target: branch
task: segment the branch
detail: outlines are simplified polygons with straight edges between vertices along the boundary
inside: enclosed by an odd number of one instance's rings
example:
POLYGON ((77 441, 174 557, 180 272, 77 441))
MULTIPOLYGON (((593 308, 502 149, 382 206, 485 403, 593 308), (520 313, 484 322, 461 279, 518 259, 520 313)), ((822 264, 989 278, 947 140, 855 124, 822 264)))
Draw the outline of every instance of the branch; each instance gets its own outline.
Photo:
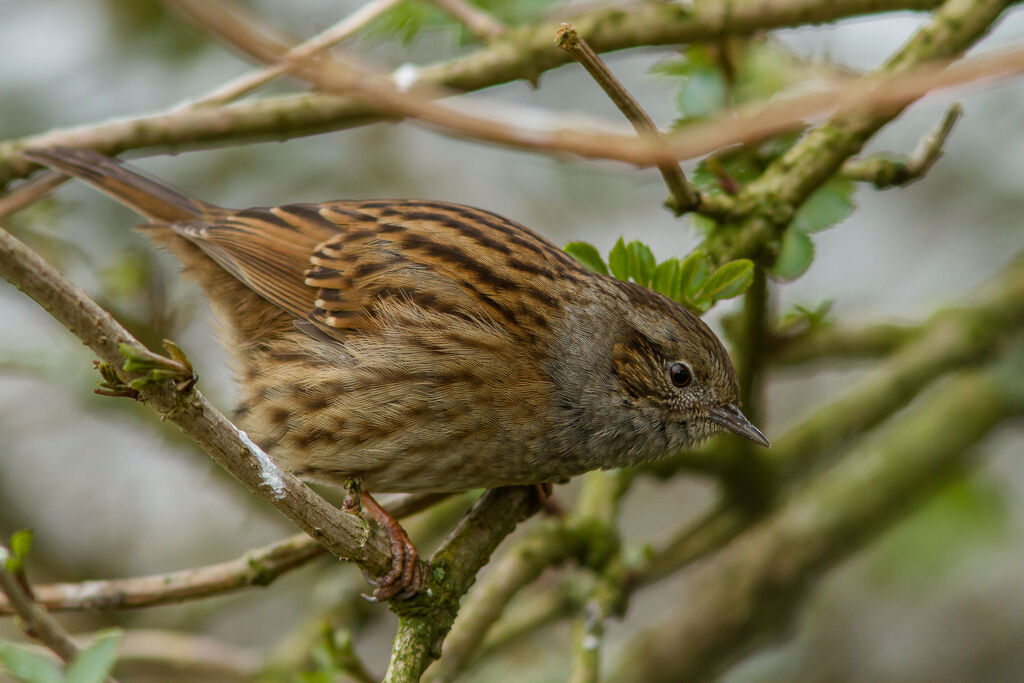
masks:
MULTIPOLYGON (((557 32, 556 44, 568 53, 584 67, 629 121, 640 136, 648 136, 659 141, 665 140, 654 122, 638 102, 614 76, 597 54, 570 24, 562 24, 562 28, 557 32)), ((701 205, 702 197, 693 185, 689 183, 677 162, 660 162, 658 166, 671 195, 665 204, 678 216, 701 205)))
POLYGON ((812 362, 841 360, 848 359, 853 360, 883 358, 895 352, 921 335, 928 325, 904 325, 881 323, 847 328, 831 325, 793 335, 775 336, 769 340, 768 362, 777 367, 794 366, 812 362))
MULTIPOLYGON (((561 123, 524 125, 522 112, 500 110, 492 103, 484 107, 463 100, 458 107, 436 101, 448 93, 419 82, 418 73, 390 76, 356 63, 350 57, 345 63, 326 58, 305 61, 292 73, 322 90, 339 94, 357 94, 379 112, 395 118, 408 118, 451 135, 548 154, 572 154, 585 158, 614 159, 642 166, 671 162, 736 142, 751 142, 788 129, 814 111, 861 111, 868 103, 883 109, 900 108, 932 89, 968 74, 973 78, 993 75, 976 64, 962 64, 941 71, 929 66, 906 76, 898 74, 879 84, 876 79, 867 79, 833 92, 820 93, 723 114, 710 123, 698 124, 662 139, 611 132, 616 128, 602 125, 595 132, 579 131, 579 124, 561 123)), ((262 47, 268 40, 257 23, 242 20, 230 21, 223 10, 205 28, 219 37, 255 55, 263 55, 262 47)), ((1014 73, 1024 71, 1024 48, 993 59, 979 58, 975 62, 993 62, 999 70, 1014 73)), ((212 7, 224 0, 208 0, 212 7)), ((745 214, 755 212, 747 205, 745 214)), ((173 0, 179 3, 196 0, 173 0)))
MULTIPOLYGON (((302 533, 248 552, 240 558, 208 566, 149 576, 68 583, 43 584, 32 587, 36 601, 51 611, 111 610, 140 608, 196 600, 255 586, 267 586, 282 575, 328 553, 326 548, 306 534, 302 533)), ((406 496, 386 507, 396 519, 415 514, 450 494, 421 494, 406 496)), ((14 614, 12 605, 0 597, 0 616, 14 614)))
MULTIPOLYGON (((773 449, 756 455, 779 483, 813 468, 848 440, 874 427, 905 406, 928 385, 950 372, 979 361, 1024 328, 1024 257, 1010 264, 980 291, 971 307, 945 310, 935 314, 922 328, 914 339, 881 364, 844 396, 818 409, 781 437, 773 440, 773 449)), ((749 462, 729 462, 724 460, 720 449, 705 448, 675 456, 652 466, 658 473, 680 468, 714 472, 742 470, 751 466, 749 462)))
POLYGON ((870 541, 971 457, 980 441, 1007 418, 1024 413, 1024 393, 1005 379, 1005 371, 990 370, 957 376, 890 428, 793 496, 785 505, 702 564, 694 577, 686 608, 629 643, 611 681, 709 680, 757 642, 784 629, 819 576, 870 541))
POLYGON ((614 525, 620 502, 632 481, 632 473, 620 470, 612 472, 593 472, 586 474, 576 509, 571 516, 547 521, 535 527, 505 553, 461 607, 459 618, 445 644, 442 657, 427 673, 425 680, 437 683, 454 680, 464 671, 477 653, 490 628, 502 615, 506 607, 519 591, 534 581, 548 568, 574 559, 593 569, 601 569, 618 550, 619 540, 614 525))
POLYGON ((13 608, 22 620, 22 627, 26 634, 44 644, 66 663, 72 661, 79 652, 78 646, 60 624, 42 608, 35 603, 12 572, 7 569, 7 563, 11 555, 6 547, 0 546, 0 589, 7 597, 13 608))
POLYGON ((442 643, 459 611, 459 601, 475 580, 476 575, 505 536, 512 532, 518 523, 533 514, 537 507, 537 500, 532 486, 488 490, 430 559, 430 570, 424 580, 423 589, 414 597, 401 603, 392 602, 391 607, 400 617, 385 682, 392 683, 419 681, 426 667, 440 655, 442 643))
MULTIPOLYGON (((141 148, 190 149, 262 139, 285 139, 366 124, 383 118, 358 97, 341 97, 317 94, 273 98, 227 107, 205 107, 65 129, 0 143, 0 188, 14 178, 23 177, 36 167, 18 156, 19 149, 57 144, 91 148, 110 154, 141 148)), ((614 7, 574 16, 573 23, 598 53, 646 45, 664 45, 719 39, 727 35, 744 35, 767 29, 824 22, 886 10, 926 10, 939 4, 937 0, 840 0, 828 3, 811 0, 777 0, 768 4, 702 3, 689 7, 658 3, 644 3, 626 13, 614 7)), ((558 24, 544 23, 514 29, 514 38, 462 58, 419 69, 417 83, 460 91, 472 91, 519 79, 531 79, 570 60, 569 56, 551 46, 550 37, 558 28, 558 24)))
POLYGON ((126 631, 119 647, 118 662, 124 666, 140 665, 166 667, 168 677, 172 675, 177 679, 229 681, 233 680, 252 681, 260 671, 262 658, 258 650, 243 649, 207 637, 171 631, 138 629, 126 631))
MULTIPOLYGON (((889 359, 845 396, 820 408, 775 441, 772 451, 759 455, 757 467, 749 460, 734 462, 726 459, 731 452, 707 448, 679 455, 651 466, 660 474, 683 468, 708 472, 767 471, 771 480, 762 483, 767 490, 791 488, 796 481, 819 469, 845 442, 870 430, 904 407, 929 385, 945 375, 990 355, 1024 329, 1024 259, 1018 259, 983 289, 975 307, 939 312, 921 330, 918 337, 889 359)), ((638 573, 637 581, 643 584, 665 577, 731 541, 752 522, 751 512, 741 506, 722 505, 694 525, 689 525, 676 534, 638 573)))
POLYGON ((958 102, 949 107, 943 119, 938 126, 919 142, 918 146, 910 156, 904 159, 894 159, 878 156, 865 159, 848 159, 843 165, 841 171, 844 177, 854 180, 872 183, 879 189, 906 185, 924 176, 942 155, 944 145, 957 121, 962 117, 963 109, 958 102))
POLYGON ((718 260, 729 260, 741 257, 759 258, 770 262, 774 257, 782 233, 795 211, 813 191, 837 172, 848 158, 857 153, 872 135, 902 112, 907 105, 923 92, 920 87, 926 79, 933 84, 939 80, 957 77, 974 66, 967 60, 943 70, 927 63, 956 58, 988 31, 1011 1, 1007 0, 947 0, 901 50, 888 60, 875 76, 891 83, 904 81, 900 97, 884 102, 873 99, 850 111, 840 111, 823 124, 814 129, 745 188, 737 198, 737 214, 749 217, 737 226, 725 226, 707 239, 703 247, 718 260))
MULTIPOLYGON (((391 566, 389 541, 379 529, 369 529, 361 519, 335 508, 295 477, 279 468, 242 432, 235 427, 196 390, 180 392, 170 383, 155 383, 138 390, 138 399, 177 425, 216 461, 255 494, 270 503, 339 558, 355 562, 371 576, 384 575, 391 566)), ((145 377, 144 373, 123 371, 126 350, 139 357, 154 356, 85 293, 10 234, 0 227, 0 274, 31 297, 92 349, 124 385, 145 377)))
MULTIPOLYGON (((190 107, 222 105, 235 100, 249 93, 275 79, 289 73, 299 61, 312 57, 326 50, 356 33, 382 14, 398 4, 402 0, 374 0, 367 3, 330 28, 283 53, 280 60, 277 64, 259 69, 233 80, 186 106, 190 107)), ((186 11, 195 7, 192 3, 178 1, 169 3, 181 10, 186 11)))

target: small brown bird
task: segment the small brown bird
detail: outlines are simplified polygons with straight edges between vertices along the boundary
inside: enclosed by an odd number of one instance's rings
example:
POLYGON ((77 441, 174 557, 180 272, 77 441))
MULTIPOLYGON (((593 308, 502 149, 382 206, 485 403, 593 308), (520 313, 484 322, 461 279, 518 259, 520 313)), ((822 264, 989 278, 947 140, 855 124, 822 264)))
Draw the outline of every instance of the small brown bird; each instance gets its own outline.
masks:
POLYGON ((85 180, 152 221, 145 231, 181 259, 186 273, 200 282, 229 334, 228 345, 237 360, 240 392, 236 421, 278 464, 300 477, 339 486, 359 482, 367 508, 392 536, 397 564, 374 593, 380 599, 415 590, 419 582, 415 550, 399 526, 366 492, 450 491, 557 481, 591 470, 631 466, 691 447, 723 428, 767 447, 769 441, 740 413, 738 378, 725 348, 705 323, 675 302, 638 285, 589 272, 550 242, 515 222, 483 210, 444 202, 404 200, 337 201, 235 211, 207 204, 88 149, 55 148, 26 151, 25 157, 85 180))

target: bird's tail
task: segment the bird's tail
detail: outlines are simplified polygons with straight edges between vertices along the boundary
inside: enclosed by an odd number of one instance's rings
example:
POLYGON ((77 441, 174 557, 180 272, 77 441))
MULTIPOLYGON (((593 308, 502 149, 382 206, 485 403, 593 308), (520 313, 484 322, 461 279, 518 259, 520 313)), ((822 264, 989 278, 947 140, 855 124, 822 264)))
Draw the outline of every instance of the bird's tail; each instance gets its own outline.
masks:
POLYGON ((219 207, 193 198, 181 191, 115 159, 88 149, 58 146, 21 151, 22 155, 28 159, 85 181, 154 222, 165 223, 196 220, 222 211, 219 207))

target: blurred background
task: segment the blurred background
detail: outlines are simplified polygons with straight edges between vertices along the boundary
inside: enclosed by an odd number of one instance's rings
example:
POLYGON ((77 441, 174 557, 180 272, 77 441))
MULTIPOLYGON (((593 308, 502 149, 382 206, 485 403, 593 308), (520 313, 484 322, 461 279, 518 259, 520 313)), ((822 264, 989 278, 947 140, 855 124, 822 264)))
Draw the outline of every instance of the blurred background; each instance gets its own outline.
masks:
MULTIPOLYGON (((2 282, 0 299, 0 536, 31 526, 37 539, 29 570, 34 581, 109 578, 163 572, 223 561, 295 532, 288 522, 217 469, 201 451, 132 402, 95 396, 91 353, 24 295, 2 282)), ((987 442, 976 468, 819 583, 788 641, 748 660, 728 673, 726 681, 845 681, 1020 680, 1024 665, 1024 426, 1016 424, 987 442)), ((487 208, 530 226, 558 244, 585 239, 606 253, 619 236, 647 241, 659 259, 684 255, 699 242, 699 232, 660 207, 666 193, 659 174, 610 163, 565 161, 456 140, 410 125, 379 124, 315 137, 142 159, 138 165, 204 199, 234 207, 346 198, 411 197, 448 200, 487 208)), ((966 110, 935 169, 911 187, 883 192, 860 186, 854 211, 841 225, 815 236, 816 258, 803 278, 775 289, 780 309, 832 300, 834 317, 844 322, 919 321, 936 309, 960 302, 1023 248, 1024 80, 928 97, 882 131, 869 148, 908 154, 956 97, 966 110)), ((248 69, 247 63, 149 0, 0 0, 0 139, 163 109, 200 95, 248 69)), ((154 345, 164 336, 178 341, 198 368, 202 391, 223 409, 230 410, 234 387, 198 288, 177 278, 177 264, 130 230, 137 216, 75 181, 10 221, 8 226, 154 345)), ((173 629, 211 636, 252 656, 287 655, 314 627, 317 609, 360 587, 356 569, 321 559, 265 588, 188 604, 126 613, 61 617, 75 631, 108 626, 173 629)), ((860 69, 876 67, 917 29, 925 15, 900 13, 773 34, 788 53, 860 69)), ((631 540, 653 539, 708 506, 713 484, 684 476, 669 483, 640 482, 625 504, 624 533, 631 540)), ((775 373, 768 387, 767 435, 779 434, 811 408, 844 392, 869 366, 850 365, 775 373)), ((537 90, 518 82, 472 96, 619 119, 616 109, 578 65, 544 74, 537 90)), ((429 27, 406 44, 392 27, 380 26, 349 45, 388 66, 436 61, 473 49, 454 27, 429 27)), ((675 53, 666 47, 609 54, 608 64, 661 125, 677 117, 678 81, 649 71, 675 53)), ((687 572, 636 595, 626 620, 610 624, 608 659, 628 636, 670 610, 686 609, 687 572)), ((360 3, 318 0, 284 3, 265 0, 249 3, 284 30, 307 37, 331 25, 360 3)), ((516 681, 564 681, 567 663, 544 655, 569 648, 567 624, 518 649, 516 681)), ((374 670, 383 670, 396 620, 379 605, 351 619, 374 619, 354 644, 374 670)), ((1012 9, 976 52, 1024 43, 1024 11, 1012 9)), ((508 673, 501 662, 470 674, 470 680, 494 680, 508 673)), ((559 16, 547 3, 531 2, 532 16, 559 16)), ((731 307, 720 304, 707 317, 714 325, 731 307)), ((13 637, 13 623, 3 619, 0 636, 13 637)), ((571 500, 572 486, 556 488, 556 497, 571 500)), ((286 81, 272 87, 281 92, 302 87, 286 81)), ((452 505, 452 516, 467 508, 463 500, 452 505)))

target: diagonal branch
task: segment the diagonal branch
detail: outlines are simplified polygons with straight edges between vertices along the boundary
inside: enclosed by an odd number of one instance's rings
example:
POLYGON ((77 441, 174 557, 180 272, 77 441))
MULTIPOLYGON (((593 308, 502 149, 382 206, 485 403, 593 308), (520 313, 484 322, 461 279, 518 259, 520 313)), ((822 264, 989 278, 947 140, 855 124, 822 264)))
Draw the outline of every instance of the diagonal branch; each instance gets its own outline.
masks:
MULTIPOLYGON (((355 562, 374 577, 386 573, 391 566, 390 544, 382 532, 369 530, 362 520, 337 509, 292 475, 279 469, 247 436, 233 425, 196 390, 178 392, 171 383, 150 384, 138 391, 138 399, 176 424, 217 462, 258 496, 270 503, 339 558, 355 562)), ((92 349, 125 385, 143 375, 123 371, 124 351, 129 349, 140 357, 151 353, 85 293, 8 232, 0 228, 0 274, 35 300, 92 349)))
POLYGON ((763 262, 773 260, 781 235, 796 210, 813 191, 835 174, 846 160, 858 152, 877 131, 900 114, 916 97, 925 93, 919 91, 920 79, 947 79, 964 69, 971 60, 940 70, 928 63, 947 61, 958 57, 988 31, 1012 2, 1008 0, 947 0, 912 38, 877 73, 876 78, 902 80, 908 84, 901 96, 887 101, 871 100, 849 111, 841 110, 823 124, 814 129, 745 188, 737 199, 737 215, 748 217, 736 226, 725 226, 705 240, 704 248, 717 259, 723 261, 741 257, 760 258, 763 262))
POLYGON ((21 617, 23 628, 26 633, 44 644, 64 661, 69 663, 78 654, 79 648, 64 628, 40 606, 35 603, 12 572, 7 569, 7 564, 10 554, 7 548, 0 546, 0 592, 6 595, 14 610, 21 617))
POLYGON ((955 377, 872 442, 862 447, 797 493, 778 510, 703 563, 694 576, 685 612, 674 614, 628 644, 611 682, 641 680, 653 683, 684 680, 708 680, 769 635, 782 633, 819 576, 868 542, 926 494, 933 491, 974 454, 978 443, 1008 418, 1024 413, 1024 395, 997 367, 955 377))
MULTIPOLYGON (((613 102, 631 123, 639 135, 652 137, 661 140, 665 139, 654 122, 640 104, 616 78, 596 53, 571 25, 563 24, 557 35, 556 43, 581 64, 602 88, 613 102)), ((701 205, 702 197, 687 179, 678 162, 658 162, 658 168, 670 192, 670 197, 665 204, 678 216, 701 205)))
MULTIPOLYGON (((299 61, 312 57, 326 50, 356 33, 382 14, 398 4, 401 0, 372 0, 328 29, 285 52, 278 63, 254 71, 231 81, 193 102, 187 103, 187 107, 222 105, 237 99, 251 92, 275 79, 288 74, 299 61)), ((191 8, 194 4, 179 0, 170 3, 180 8, 191 8)))
MULTIPOLYGON (((157 147, 187 149, 259 139, 284 139, 336 130, 381 120, 383 116, 359 98, 315 94, 272 98, 228 107, 197 108, 187 112, 169 112, 62 130, 0 143, 0 188, 12 179, 26 175, 36 166, 19 157, 18 149, 58 144, 93 148, 111 155, 137 148, 157 147)), ((940 0, 839 0, 825 4, 815 0, 775 0, 769 3, 700 3, 689 8, 665 3, 643 3, 626 14, 613 6, 572 17, 575 26, 598 53, 646 45, 669 45, 700 40, 716 40, 728 35, 744 35, 766 29, 824 22, 882 11, 923 10, 937 6, 940 0)), ((513 30, 516 38, 450 61, 418 69, 418 83, 467 92, 523 78, 529 79, 565 63, 571 58, 551 45, 550 38, 558 28, 558 23, 540 23, 513 30)))
POLYGON ((948 108, 944 117, 937 127, 921 140, 910 156, 902 160, 878 156, 865 159, 849 159, 842 165, 842 175, 849 179, 872 183, 879 189, 906 185, 924 176, 942 155, 944 146, 955 125, 962 116, 964 110, 958 102, 948 108))
POLYGON ((430 560, 431 569, 419 594, 406 602, 390 604, 399 615, 400 620, 385 681, 391 683, 419 681, 426 667, 440 655, 442 644, 459 610, 459 600, 475 581, 478 572, 505 536, 512 532, 518 523, 533 514, 537 507, 537 499, 532 486, 489 490, 484 494, 449 537, 433 555, 430 560))

